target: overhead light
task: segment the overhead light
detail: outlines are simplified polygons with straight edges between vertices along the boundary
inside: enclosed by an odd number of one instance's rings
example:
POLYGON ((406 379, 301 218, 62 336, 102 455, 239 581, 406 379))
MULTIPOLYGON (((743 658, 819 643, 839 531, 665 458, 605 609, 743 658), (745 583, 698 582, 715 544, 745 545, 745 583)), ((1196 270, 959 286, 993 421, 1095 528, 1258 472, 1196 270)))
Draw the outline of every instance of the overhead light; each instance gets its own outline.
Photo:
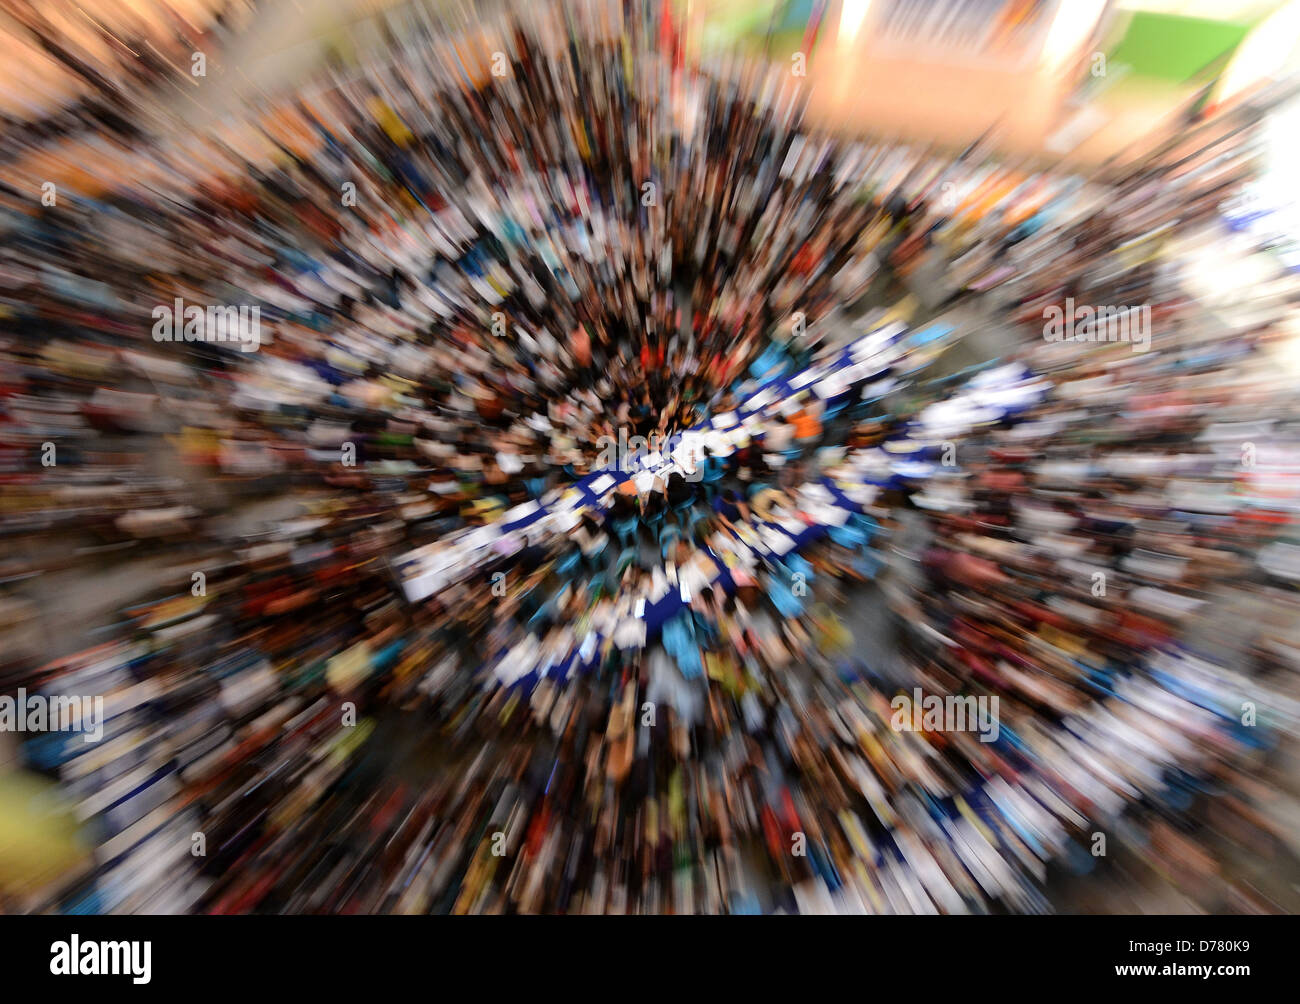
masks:
POLYGON ((839 43, 846 46, 851 44, 856 38, 864 22, 871 4, 871 0, 843 0, 839 25, 838 36, 839 43))
POLYGON ((1041 60, 1043 65, 1049 72, 1059 69, 1072 57, 1092 30, 1100 17, 1106 0, 1061 0, 1043 46, 1041 60))
POLYGON ((1250 32, 1234 54, 1221 77, 1216 102, 1221 103, 1261 82, 1280 74, 1285 68, 1300 35, 1300 2, 1294 0, 1276 11, 1250 32))

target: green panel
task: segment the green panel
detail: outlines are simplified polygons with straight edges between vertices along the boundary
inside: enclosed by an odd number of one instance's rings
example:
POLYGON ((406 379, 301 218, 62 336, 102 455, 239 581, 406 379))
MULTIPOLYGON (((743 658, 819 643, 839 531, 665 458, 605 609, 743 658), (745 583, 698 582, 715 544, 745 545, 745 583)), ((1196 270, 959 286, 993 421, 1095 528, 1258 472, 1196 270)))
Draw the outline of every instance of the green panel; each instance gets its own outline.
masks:
POLYGON ((745 36, 765 32, 776 11, 777 0, 741 0, 741 2, 717 4, 710 9, 703 31, 710 43, 733 42, 745 36))
POLYGON ((1222 69, 1228 58, 1255 24, 1250 22, 1222 22, 1176 15, 1139 11, 1132 15, 1127 31, 1109 58, 1112 65, 1127 65, 1133 75, 1181 83, 1208 72, 1212 75, 1222 69))

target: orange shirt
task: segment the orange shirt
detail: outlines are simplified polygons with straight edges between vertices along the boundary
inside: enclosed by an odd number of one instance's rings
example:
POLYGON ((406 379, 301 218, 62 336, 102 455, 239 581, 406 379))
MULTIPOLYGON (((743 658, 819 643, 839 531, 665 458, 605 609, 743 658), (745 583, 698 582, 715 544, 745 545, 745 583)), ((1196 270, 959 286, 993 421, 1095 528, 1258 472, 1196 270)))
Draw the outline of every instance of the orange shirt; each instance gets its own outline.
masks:
POLYGON ((580 324, 574 331, 571 337, 571 343, 576 362, 583 367, 589 367, 591 363, 591 345, 590 338, 585 329, 580 324))
POLYGON ((822 432, 822 425, 818 418, 807 411, 802 409, 791 416, 791 422, 794 427, 795 438, 801 440, 819 436, 822 432))

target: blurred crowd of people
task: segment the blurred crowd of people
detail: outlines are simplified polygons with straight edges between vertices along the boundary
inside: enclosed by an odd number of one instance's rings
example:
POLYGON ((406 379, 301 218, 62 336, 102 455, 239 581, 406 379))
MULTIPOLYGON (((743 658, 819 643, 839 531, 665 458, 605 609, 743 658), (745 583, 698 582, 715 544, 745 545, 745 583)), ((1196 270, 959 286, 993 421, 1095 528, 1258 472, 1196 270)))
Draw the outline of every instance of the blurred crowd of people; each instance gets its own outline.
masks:
POLYGON ((484 912, 967 912, 1050 910, 1049 878, 1093 872, 1097 832, 1162 860, 1189 901, 1211 909, 1278 909, 1271 893, 1222 870, 1211 843, 1225 834, 1286 866, 1288 835, 1269 804, 1296 721, 1291 528, 1296 431, 1272 323, 1230 337, 1204 331, 1161 249, 1212 209, 1213 199, 1154 174, 1109 204, 1070 180, 994 169, 951 200, 944 189, 976 171, 963 157, 931 171, 896 164, 897 149, 822 136, 802 126, 798 82, 747 63, 691 59, 670 16, 586 3, 507 22, 488 39, 416 38, 182 146, 100 134, 115 177, 95 190, 3 191, 7 239, 0 264, 3 534, 17 545, 0 572, 9 599, 54 570, 86 559, 53 542, 88 538, 94 560, 170 559, 171 595, 124 607, 107 640, 59 659, 10 647, 3 687, 105 695, 104 740, 54 733, 23 737, 22 761, 59 782, 62 810, 22 817, 40 845, 0 872, 5 908, 95 911, 484 912), (945 374, 935 365, 961 335, 945 324, 903 336, 897 312, 859 306, 876 278, 900 285, 937 260, 955 280, 951 301, 988 296, 1010 330, 1066 297, 1152 305, 1153 349, 1025 339, 1014 366, 945 374), (176 300, 260 307, 259 349, 152 338, 152 310, 176 300), (913 691, 999 699, 1001 737, 896 727, 891 701, 913 691), (678 435, 744 412, 726 443, 590 489, 634 437, 638 461, 678 435), (1250 667, 1195 628, 1207 609, 1251 610, 1250 667), (428 596, 404 588, 405 556, 451 546, 460 565, 428 596), (883 598, 893 618, 877 626, 896 658, 868 665, 854 612, 883 598), (291 514, 251 528, 232 517, 270 498, 290 501, 291 514), (569 517, 498 533, 512 514, 563 502, 569 517))
POLYGON ((255 166, 219 142, 197 172, 168 148, 149 150, 165 170, 129 171, 115 190, 93 198, 66 191, 52 206, 10 203, 11 241, 4 272, 15 339, 9 344, 10 428, 11 527, 26 534, 73 525, 97 529, 105 542, 203 532, 196 507, 180 504, 190 478, 150 478, 132 444, 113 433, 165 433, 181 464, 264 486, 322 478, 328 485, 359 484, 362 472, 338 464, 347 442, 358 465, 382 461, 397 478, 432 463, 436 478, 468 481, 463 492, 439 492, 440 512, 487 486, 513 501, 562 470, 584 472, 621 428, 661 438, 698 422, 715 392, 737 378, 779 320, 783 339, 862 290, 873 269, 869 238, 847 239, 887 213, 850 182, 865 150, 802 137, 793 127, 791 102, 749 96, 755 81, 684 73, 649 50, 630 65, 617 43, 594 42, 576 59, 560 59, 523 30, 513 36, 510 72, 489 86, 469 86, 451 44, 269 112, 257 126, 278 146, 273 165, 255 166), (264 322, 261 351, 247 360, 201 343, 166 353, 148 338, 154 306, 182 301, 259 304, 264 322), (69 490, 70 472, 42 466, 37 445, 56 441, 64 468, 82 463, 80 492, 69 490), (444 136, 471 136, 474 142, 449 147, 444 136), (697 307, 684 319, 679 299, 697 307))

